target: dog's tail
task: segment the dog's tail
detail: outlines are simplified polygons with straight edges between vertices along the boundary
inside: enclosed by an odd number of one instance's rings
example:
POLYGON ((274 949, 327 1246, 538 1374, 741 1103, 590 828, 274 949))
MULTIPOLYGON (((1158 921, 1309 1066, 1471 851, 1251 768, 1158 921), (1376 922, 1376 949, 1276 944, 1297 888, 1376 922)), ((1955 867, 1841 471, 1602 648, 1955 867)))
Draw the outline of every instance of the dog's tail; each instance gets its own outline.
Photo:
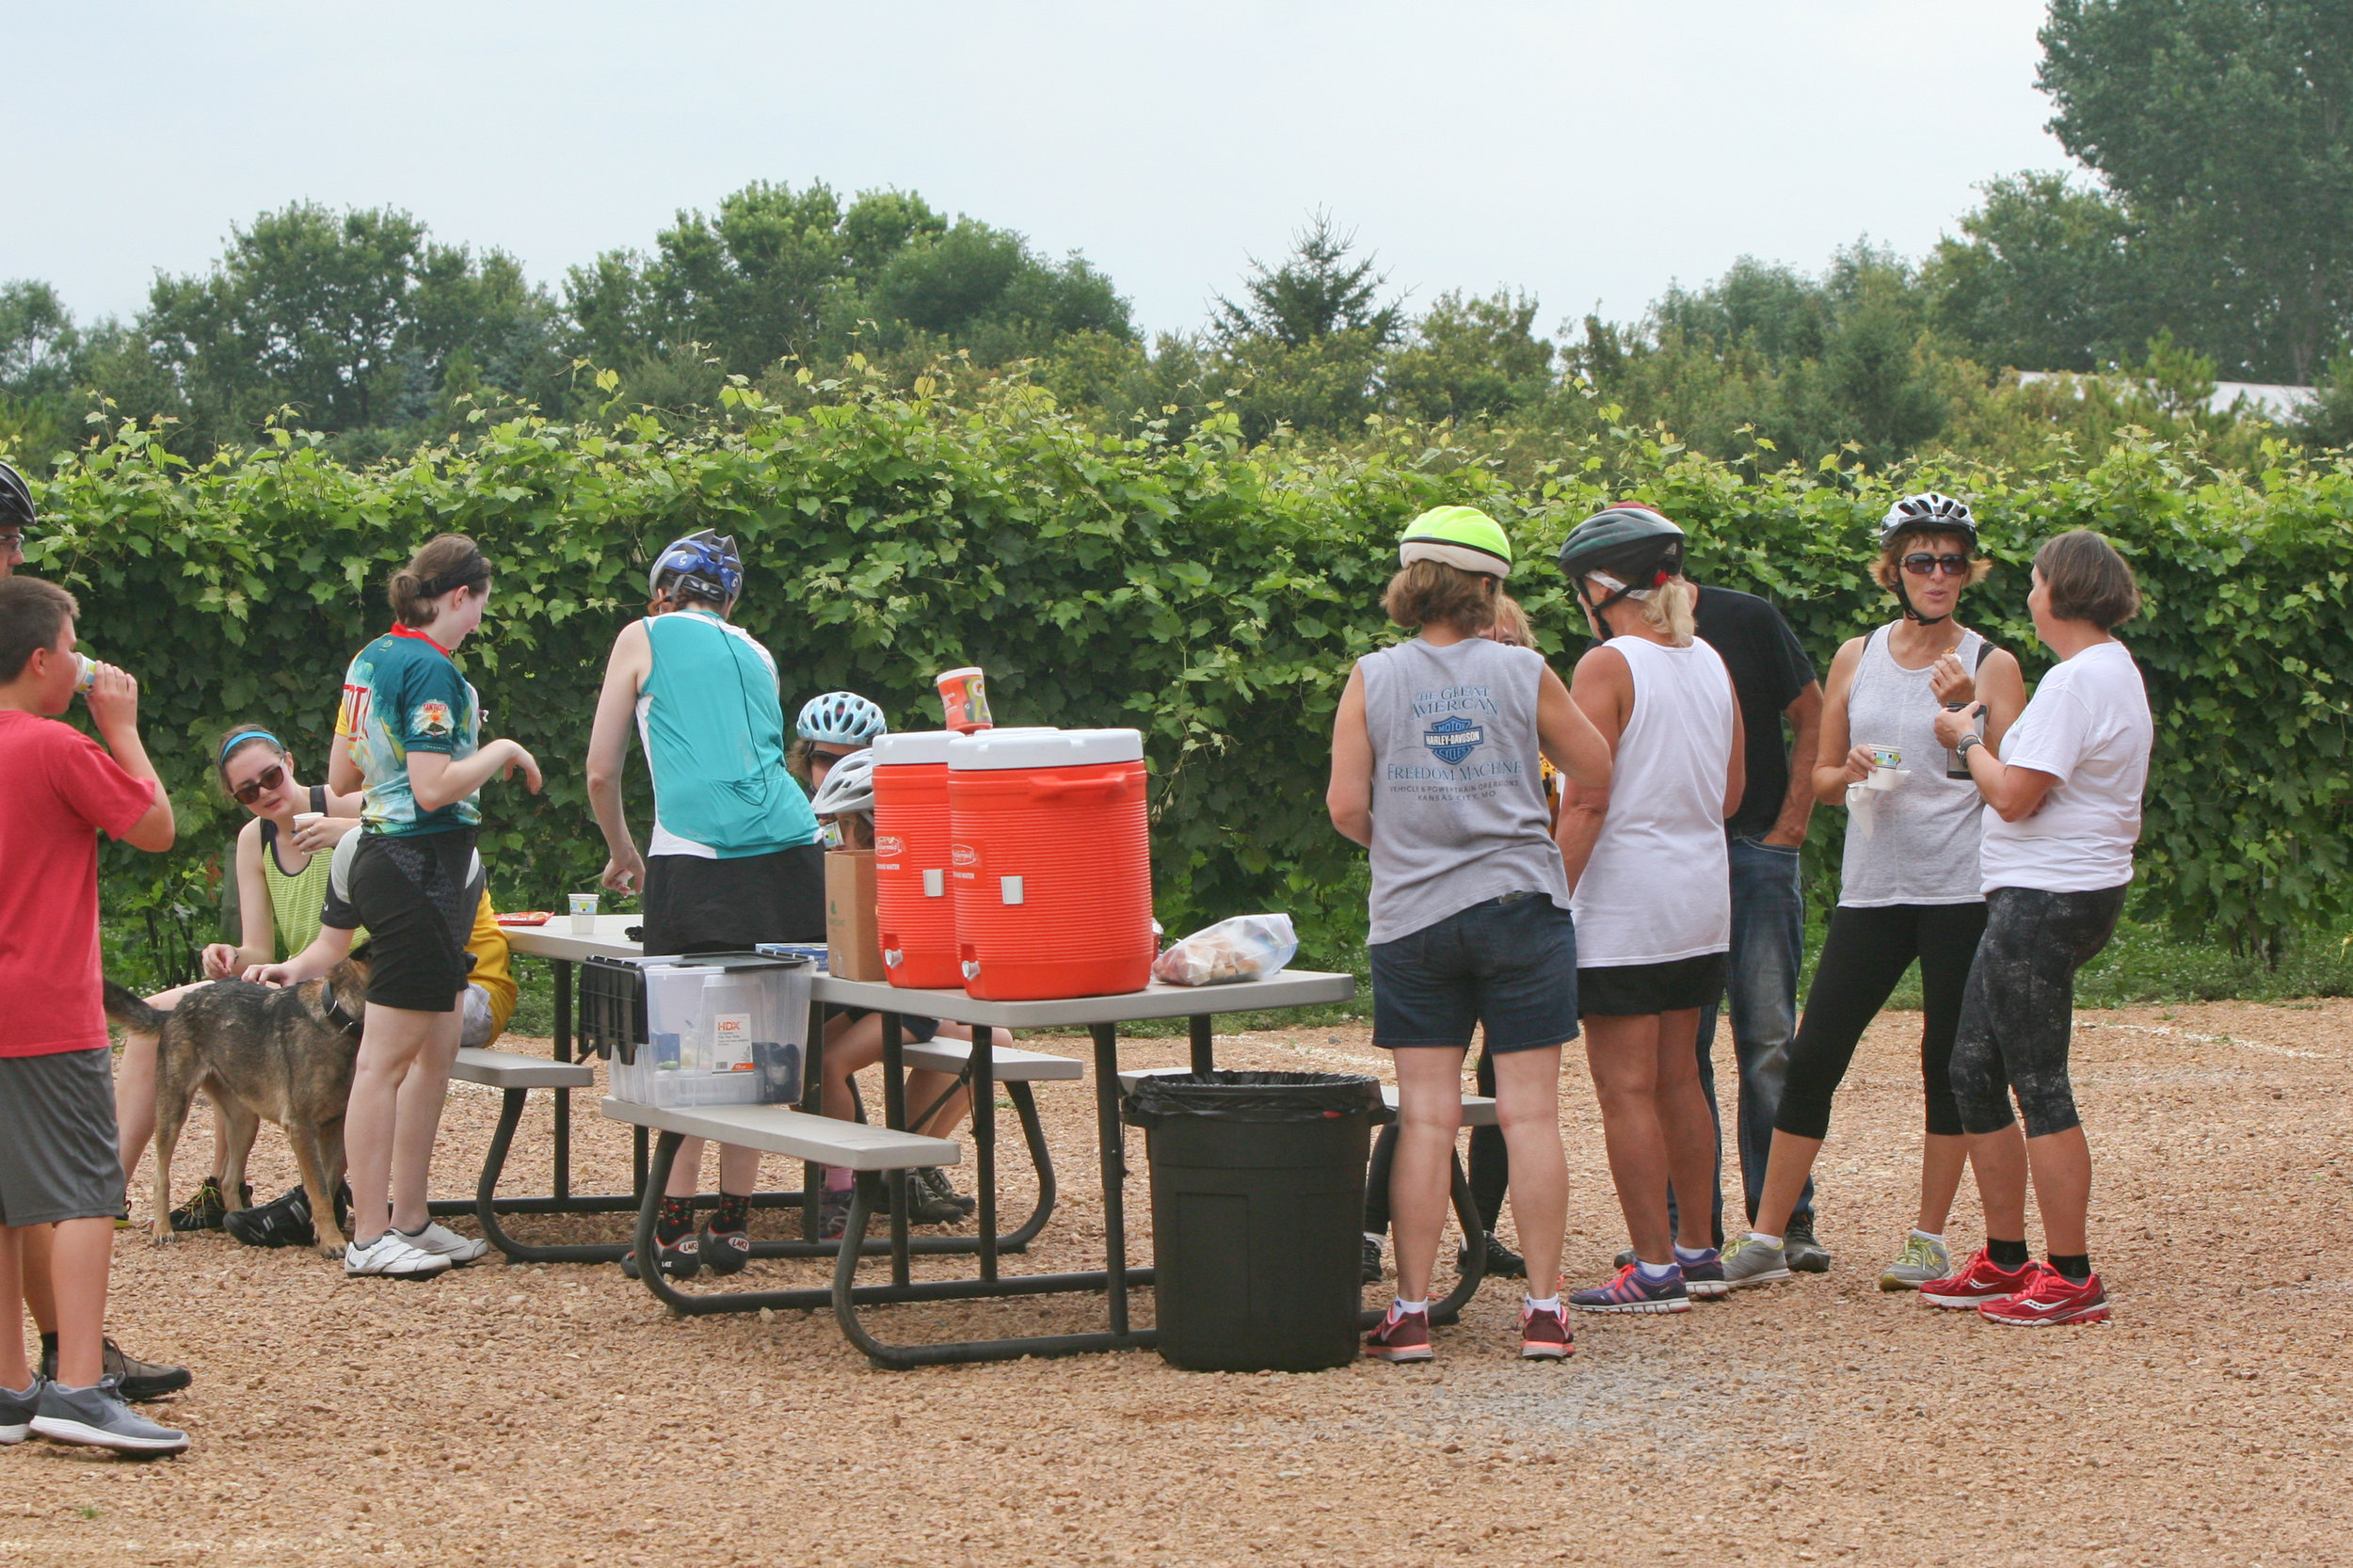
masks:
POLYGON ((168 1016, 148 1005, 143 1000, 117 983, 106 981, 104 987, 104 1011, 111 1021, 126 1032, 142 1034, 156 1034, 162 1030, 168 1016))

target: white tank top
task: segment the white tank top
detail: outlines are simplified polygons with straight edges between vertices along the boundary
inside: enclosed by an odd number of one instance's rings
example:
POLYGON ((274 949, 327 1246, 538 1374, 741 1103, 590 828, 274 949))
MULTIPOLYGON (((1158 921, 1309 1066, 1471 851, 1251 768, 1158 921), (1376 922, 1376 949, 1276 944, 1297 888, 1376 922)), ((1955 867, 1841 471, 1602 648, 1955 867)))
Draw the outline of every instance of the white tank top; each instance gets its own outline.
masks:
POLYGON ((1621 652, 1631 669, 1635 706, 1617 748, 1608 812, 1573 899, 1579 967, 1593 968, 1659 963, 1730 950, 1731 907, 1724 803, 1736 724, 1733 692, 1722 659, 1702 639, 1678 649, 1636 637, 1617 637, 1605 645, 1621 652))
MULTIPOLYGON (((1849 907, 1958 904, 1982 902, 1979 870, 1982 797, 1973 781, 1946 777, 1952 756, 1934 736, 1934 722, 1943 710, 1932 690, 1933 665, 1910 670, 1897 664, 1889 648, 1890 628, 1883 627, 1867 636, 1847 700, 1850 741, 1855 745, 1897 747, 1906 775, 1897 788, 1872 797, 1869 833, 1850 820, 1843 852, 1840 905, 1849 907)), ((1955 652, 1965 668, 1978 668, 1983 638, 1965 630, 1955 652)))

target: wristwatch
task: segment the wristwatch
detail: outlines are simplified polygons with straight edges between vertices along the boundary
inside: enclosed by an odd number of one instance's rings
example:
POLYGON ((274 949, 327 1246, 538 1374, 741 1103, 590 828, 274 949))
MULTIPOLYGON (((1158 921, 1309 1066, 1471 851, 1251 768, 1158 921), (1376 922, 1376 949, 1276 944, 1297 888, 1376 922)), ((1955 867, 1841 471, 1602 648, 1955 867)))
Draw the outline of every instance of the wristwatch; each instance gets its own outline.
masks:
POLYGON ((1953 749, 1957 759, 1964 758, 1972 748, 1983 744, 1983 737, 1972 732, 1962 735, 1953 749))

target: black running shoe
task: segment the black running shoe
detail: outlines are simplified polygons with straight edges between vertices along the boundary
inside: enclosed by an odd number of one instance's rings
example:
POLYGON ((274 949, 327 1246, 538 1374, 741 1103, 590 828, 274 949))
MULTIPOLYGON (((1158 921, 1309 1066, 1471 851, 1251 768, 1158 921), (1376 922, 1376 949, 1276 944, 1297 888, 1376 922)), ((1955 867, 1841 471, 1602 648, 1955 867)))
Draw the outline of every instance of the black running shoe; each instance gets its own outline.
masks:
MULTIPOLYGON (((657 1265, 664 1277, 681 1280, 690 1278, 699 1272, 702 1263, 697 1236, 690 1232, 671 1243, 664 1243, 657 1238, 655 1244, 657 1265)), ((633 1249, 621 1259, 621 1270, 628 1278, 636 1279, 641 1277, 633 1249)))
MULTIPOLYGON (((222 1228, 242 1244, 259 1247, 306 1246, 315 1244, 316 1237, 306 1189, 299 1183, 269 1204, 230 1211, 223 1216, 222 1228)), ((348 1182, 338 1184, 335 1200, 339 1226, 347 1237, 351 1234, 350 1214, 352 1199, 348 1182)))
MULTIPOLYGON (((179 1233, 221 1229, 227 1210, 223 1192, 217 1178, 207 1175, 185 1205, 173 1208, 169 1214, 170 1228, 179 1233)), ((242 1208, 251 1206, 251 1192, 249 1185, 242 1186, 242 1208)))
MULTIPOLYGON (((1492 1230, 1484 1233, 1486 1255, 1484 1273, 1489 1277, 1523 1278, 1527 1275, 1525 1259, 1503 1243, 1492 1230)), ((1469 1248, 1465 1246, 1458 1249, 1457 1261, 1458 1272, 1467 1272, 1471 1259, 1469 1248)))
POLYGON ((819 1240, 840 1240, 844 1236, 853 1195, 850 1190, 825 1189, 821 1195, 818 1227, 819 1240))
MULTIPOLYGON (((966 1211, 952 1199, 939 1196, 920 1179, 920 1171, 909 1170, 905 1185, 909 1224, 935 1225, 956 1224, 966 1217, 966 1211)), ((891 1183, 887 1176, 882 1178, 882 1200, 877 1208, 878 1213, 888 1216, 891 1211, 891 1183)))
POLYGON ((750 1258, 750 1244, 747 1231, 715 1232, 706 1225, 700 1231, 697 1239, 699 1260, 715 1275, 728 1275, 743 1272, 750 1258))
POLYGON ((1382 1243, 1372 1236, 1363 1236, 1362 1246, 1362 1279, 1365 1284, 1378 1283, 1385 1276, 1382 1243))
MULTIPOLYGON (((191 1372, 184 1367, 148 1363, 127 1355, 113 1338, 107 1336, 103 1343, 102 1376, 117 1380, 120 1396, 127 1401, 147 1401, 188 1387, 192 1381, 191 1372)), ((41 1336, 40 1378, 55 1381, 57 1351, 55 1335, 41 1336)))
POLYGON ((920 1167, 911 1172, 911 1181, 918 1181, 936 1198, 953 1206, 968 1216, 977 1209, 977 1199, 957 1192, 944 1170, 937 1167, 920 1167))
POLYGON ((1787 1268, 1795 1272, 1827 1272, 1832 1266, 1832 1256, 1816 1238, 1813 1222, 1809 1220, 1792 1220, 1784 1236, 1784 1251, 1787 1268))

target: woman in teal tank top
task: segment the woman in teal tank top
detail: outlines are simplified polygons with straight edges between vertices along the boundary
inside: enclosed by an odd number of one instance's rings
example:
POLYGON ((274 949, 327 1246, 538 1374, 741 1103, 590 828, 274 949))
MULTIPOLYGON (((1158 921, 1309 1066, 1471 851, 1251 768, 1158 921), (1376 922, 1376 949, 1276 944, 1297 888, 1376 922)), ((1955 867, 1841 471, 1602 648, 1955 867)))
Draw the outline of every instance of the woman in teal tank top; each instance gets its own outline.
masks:
MULTIPOLYGON (((316 935, 326 896, 330 851, 343 834, 358 827, 360 801, 298 782, 293 755, 269 730, 248 723, 229 728, 215 746, 215 773, 224 792, 251 813, 236 839, 233 861, 241 941, 207 945, 201 957, 204 980, 148 998, 151 1007, 168 1012, 196 985, 243 974, 249 968, 301 951, 316 935), (312 811, 326 812, 325 820, 296 829, 295 816, 312 811)), ((126 1032, 116 1083, 119 1146, 126 1181, 134 1175, 152 1136, 155 1121, 155 1037, 126 1032)), ((226 1202, 219 1185, 227 1153, 215 1137, 215 1172, 172 1217, 176 1229, 219 1229, 224 1209, 245 1204, 226 1202)))
MULTIPOLYGON (((766 648, 729 620, 743 580, 732 540, 706 532, 674 541, 657 555, 648 576, 648 614, 622 629, 614 644, 593 725, 586 767, 588 795, 610 853, 600 884, 616 893, 643 892, 643 949, 649 955, 743 951, 761 942, 812 942, 824 940, 824 853, 807 796, 786 768, 784 724, 776 663, 766 648), (647 852, 642 857, 623 814, 620 781, 632 723, 646 751, 656 800, 647 852)), ((656 1227, 657 1260, 664 1274, 685 1278, 706 1263, 718 1272, 735 1272, 748 1261, 747 1201, 756 1185, 759 1151, 728 1147, 720 1153, 720 1203, 709 1226, 696 1234, 692 1208, 702 1160, 702 1140, 689 1138, 680 1146, 656 1227)))

